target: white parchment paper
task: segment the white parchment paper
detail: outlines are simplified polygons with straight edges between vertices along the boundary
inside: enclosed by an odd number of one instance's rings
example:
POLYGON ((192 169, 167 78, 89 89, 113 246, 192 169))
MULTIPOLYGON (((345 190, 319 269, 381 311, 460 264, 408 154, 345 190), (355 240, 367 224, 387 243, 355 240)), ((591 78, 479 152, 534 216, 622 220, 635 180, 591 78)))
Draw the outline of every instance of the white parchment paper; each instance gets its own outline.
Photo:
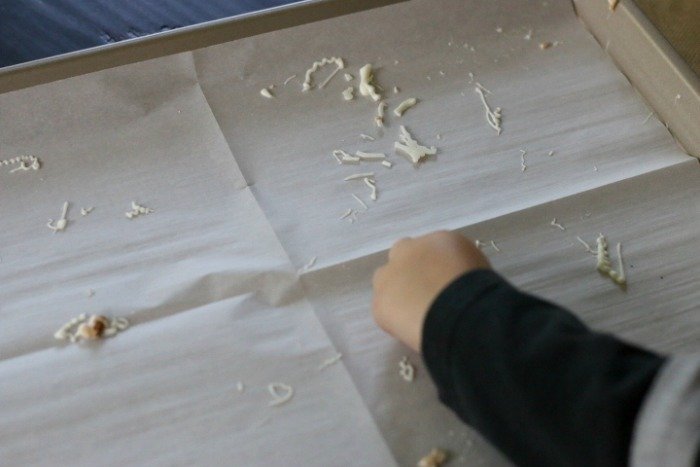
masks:
MULTIPOLYGON (((42 159, 42 170, 9 174, 10 167, 0 167, 0 446, 2 464, 297 465, 411 465, 435 446, 449 450, 456 465, 509 465, 505 458, 437 402, 436 391, 420 359, 378 330, 370 318, 371 277, 395 239, 439 229, 453 229, 498 246, 487 250, 495 266, 516 285, 567 306, 593 326, 663 352, 700 352, 697 285, 700 202, 698 162, 682 153, 660 121, 647 117, 649 110, 580 23, 567 2, 418 0, 1 95, 0 96, 0 160, 31 153, 42 159), (51 335, 65 321, 82 312, 127 316, 133 325, 125 333, 94 346, 59 345, 51 335), (594 259, 581 248, 576 235, 592 243, 599 232, 622 244, 630 284, 626 293, 596 274, 594 259), (377 105, 363 97, 345 103, 341 91, 358 84, 359 68, 370 62, 389 106, 384 130, 374 124, 377 105), (304 71, 317 59, 342 56, 348 65, 323 89, 301 92, 304 71), (422 144, 438 147, 438 155, 416 168, 392 150, 403 123, 422 144), (331 155, 333 149, 383 151, 394 164, 338 165, 331 155), (501 136, 488 127, 475 83, 488 88, 487 102, 504 110, 501 136), (292 384, 296 394, 285 406, 269 407, 268 383, 292 384), (345 176, 374 171, 380 196, 374 203, 362 182, 343 182, 345 176), (44 224, 58 217, 64 200, 70 202, 67 230, 54 234, 44 224), (399 378, 398 360, 405 355, 417 366, 417 380, 410 384, 399 378), (124 215, 133 200, 156 210, 131 221, 124 215), (408 96, 420 101, 399 120, 390 112, 408 96), (318 366, 339 351, 341 361, 321 371, 318 366), (355 222, 338 219, 350 208, 359 210, 355 222), (262 97, 259 90, 272 84, 273 100, 262 97), (92 214, 80 216, 80 207, 94 207, 92 214), (565 232, 549 225, 556 216, 565 232), (365 213, 353 193, 370 207, 365 213)), ((321 83, 331 70, 323 69, 315 78, 321 83)))

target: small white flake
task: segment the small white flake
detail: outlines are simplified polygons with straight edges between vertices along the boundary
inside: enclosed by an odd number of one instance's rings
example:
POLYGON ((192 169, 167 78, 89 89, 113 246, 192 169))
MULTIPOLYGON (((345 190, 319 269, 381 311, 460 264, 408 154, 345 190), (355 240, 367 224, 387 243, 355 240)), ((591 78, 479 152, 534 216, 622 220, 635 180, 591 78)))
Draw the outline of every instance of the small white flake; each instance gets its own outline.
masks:
POLYGON ((360 134, 360 138, 366 141, 372 142, 375 141, 375 138, 369 135, 365 134, 360 134))
POLYGON ((155 212, 153 209, 145 207, 139 204, 132 200, 131 206, 132 206, 131 210, 126 212, 125 215, 128 219, 133 219, 142 215, 147 215, 155 212))
POLYGON ((354 78, 354 76, 348 73, 345 73, 344 76, 345 81, 348 82, 352 81, 354 78))
POLYGON ((314 267, 316 263, 318 258, 315 255, 314 257, 310 259, 308 263, 307 263, 301 268, 299 272, 301 273, 309 271, 310 269, 314 267))
POLYGON ((412 163, 416 165, 423 159, 428 156, 437 154, 437 148, 433 147, 429 148, 421 145, 414 139, 403 124, 400 128, 399 141, 395 143, 395 150, 409 158, 412 163))
POLYGON ((354 194, 352 194, 352 196, 363 208, 366 212, 368 209, 368 207, 366 203, 356 195, 354 194))
POLYGON ((94 207, 82 207, 80 212, 81 214, 81 216, 86 216, 91 213, 94 209, 94 207))
POLYGON ((381 161, 385 159, 386 159, 386 155, 382 153, 371 153, 359 151, 356 151, 355 155, 363 161, 381 161))
POLYGON ((289 77, 284 81, 283 85, 285 86, 290 82, 298 76, 296 74, 289 77))
POLYGON ((414 98, 409 98, 400 103, 394 111, 394 114, 398 117, 402 117, 403 114, 408 110, 416 105, 418 101, 414 98))
POLYGON ((68 224, 67 214, 69 205, 70 204, 66 201, 63 206, 61 216, 57 221, 52 220, 54 219, 49 219, 46 225, 50 229, 55 233, 65 230, 68 224))
POLYGON ((527 166, 525 158, 527 154, 527 150, 520 150, 521 156, 521 171, 524 172, 527 170, 528 166, 527 166))
POLYGON ((361 95, 370 98, 375 102, 379 101, 381 97, 376 91, 373 81, 372 66, 368 64, 361 68, 360 72, 360 76, 361 82, 359 89, 361 95))
POLYGON ((242 381, 238 381, 236 385, 236 388, 239 393, 243 393, 245 389, 244 383, 242 381))
POLYGON ((262 90, 261 88, 260 94, 264 97, 268 99, 270 99, 274 98, 274 96, 269 88, 263 88, 262 90))
POLYGON ((559 229, 559 230, 566 231, 566 229, 562 224, 557 221, 557 218, 554 218, 550 223, 550 225, 559 229))
POLYGON ((405 355, 399 362, 399 373, 402 378, 407 382, 412 382, 414 379, 415 371, 413 366, 405 355))
POLYGON ((294 392, 293 388, 289 385, 282 383, 272 383, 268 385, 268 390, 273 399, 267 404, 271 407, 274 407, 282 405, 288 402, 293 398, 294 392))
POLYGON ((390 161, 386 161, 386 160, 382 162, 382 165, 388 168, 392 168, 393 166, 393 165, 390 161))
POLYGON ((342 94, 344 100, 347 101, 352 101, 354 98, 354 87, 351 86, 344 90, 342 94))
POLYGON ((321 371, 328 367, 333 365, 341 360, 343 356, 341 353, 337 353, 336 355, 325 360, 324 360, 318 368, 319 371, 321 371))
POLYGON ((480 98, 485 110, 487 122, 500 136, 502 129, 501 124, 502 120, 502 116, 500 107, 496 107, 493 111, 486 100, 485 94, 492 94, 488 90, 478 83, 476 83, 475 91, 479 94, 480 98))
POLYGON ((548 156, 550 156, 550 157, 555 155, 555 151, 551 150, 548 152, 548 156))
POLYGON ((344 178, 344 181, 362 180, 368 178, 374 178, 375 174, 372 172, 368 172, 370 173, 360 173, 348 176, 349 177, 344 178))

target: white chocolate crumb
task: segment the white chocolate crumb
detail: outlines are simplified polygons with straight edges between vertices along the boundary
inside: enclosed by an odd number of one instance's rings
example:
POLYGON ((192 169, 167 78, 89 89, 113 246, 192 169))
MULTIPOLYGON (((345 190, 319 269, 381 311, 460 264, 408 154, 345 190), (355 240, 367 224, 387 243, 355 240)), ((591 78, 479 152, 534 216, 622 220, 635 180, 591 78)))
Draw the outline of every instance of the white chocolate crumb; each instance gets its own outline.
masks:
POLYGON ((243 393, 245 389, 244 383, 242 381, 238 381, 236 385, 236 388, 239 393, 243 393))
POLYGON ((369 187, 371 191, 370 198, 371 200, 376 201, 377 199, 377 190, 376 183, 374 179, 368 178, 364 178, 364 183, 369 187))
POLYGON ((337 72, 345 68, 344 61, 340 58, 333 57, 329 58, 323 58, 322 60, 314 62, 310 68, 306 71, 305 80, 302 85, 303 92, 310 91, 313 87, 313 74, 326 65, 332 64, 336 64, 336 69, 320 87, 320 88, 324 87, 337 72))
POLYGON ((338 219, 340 220, 344 220, 352 216, 354 212, 355 211, 351 208, 350 208, 338 219))
POLYGON ((562 231, 566 231, 566 229, 562 224, 557 221, 557 218, 554 218, 550 223, 550 225, 557 228, 562 231))
POLYGON ((595 172, 598 172, 598 168, 596 164, 595 166, 594 164, 593 169, 595 172))
POLYGON ((298 76, 296 74, 289 77, 284 81, 283 85, 285 86, 290 82, 298 76))
POLYGON ((418 462, 417 467, 440 467, 446 462, 448 457, 446 453, 440 449, 435 448, 430 451, 430 453, 424 457, 418 462))
POLYGON ((429 148, 421 145, 414 139, 403 124, 400 128, 399 140, 394 146, 396 151, 406 156, 415 166, 423 159, 428 156, 437 154, 437 148, 433 147, 429 148))
POLYGON ((528 166, 527 166, 525 158, 528 152, 526 151, 528 150, 520 150, 521 156, 521 171, 524 172, 527 170, 528 166))
POLYGON ((359 151, 356 151, 355 155, 363 161, 381 161, 385 159, 386 159, 386 155, 382 153, 371 153, 359 151))
POLYGON ((551 150, 548 152, 548 156, 550 156, 550 157, 555 155, 555 151, 551 150))
POLYGON ((348 82, 352 81, 354 78, 354 76, 348 73, 345 73, 344 76, 345 81, 348 82))
POLYGON ((376 91, 373 81, 372 66, 368 64, 361 68, 360 73, 361 85, 360 83, 359 90, 361 95, 370 98, 375 102, 379 101, 381 97, 376 91))
POLYGON ((353 156, 343 150, 337 149, 332 152, 333 157, 337 160, 339 164, 356 164, 360 162, 360 157, 353 156))
POLYGON ((436 133, 436 139, 438 140, 442 140, 442 134, 438 133, 437 135, 436 133))
POLYGON ((61 216, 57 221, 52 220, 54 219, 49 219, 46 225, 50 229, 55 233, 61 231, 65 230, 68 224, 67 215, 69 204, 66 200, 63 205, 61 216))
POLYGON ((139 204, 132 200, 131 206, 131 210, 126 212, 125 215, 128 219, 133 219, 142 215, 147 215, 155 212, 153 209, 145 207, 139 204))
POLYGON ((74 343, 84 340, 94 340, 102 338, 112 337, 118 333, 127 329, 129 325, 129 321, 123 317, 109 318, 99 315, 93 315, 89 316, 84 313, 77 317, 73 318, 66 323, 54 333, 54 337, 58 340, 67 340, 74 343))
POLYGON ((271 407, 275 407, 280 406, 290 401, 293 397, 294 393, 294 389, 289 385, 282 383, 272 383, 268 385, 268 390, 273 399, 267 404, 271 407))
POLYGON ((260 94, 264 97, 270 99, 274 98, 274 96, 269 88, 263 88, 262 90, 261 88, 260 94))
POLYGON ((341 353, 337 353, 336 355, 325 360, 319 365, 318 370, 321 371, 328 367, 333 365, 341 360, 343 356, 341 353))
POLYGON ((499 26, 495 29, 496 32, 500 34, 501 33, 503 32, 503 28, 499 26))
POLYGON ((415 370, 413 366, 405 355, 399 362, 399 373, 402 378, 407 382, 413 382, 415 374, 415 370))
POLYGON ((587 252, 593 254, 593 255, 597 255, 597 254, 596 250, 592 249, 592 247, 585 241, 579 236, 577 236, 576 239, 583 245, 587 252))
POLYGON ((348 176, 343 180, 345 181, 362 180, 368 178, 374 178, 375 174, 372 172, 368 172, 370 173, 360 173, 348 176))
POLYGON ((371 142, 375 141, 375 138, 369 135, 365 134, 360 134, 360 138, 366 141, 370 141, 371 142))
POLYGON ((401 93, 400 92, 400 91, 399 87, 395 86, 394 85, 393 92, 395 94, 401 93))
POLYGON ((379 103, 377 112, 377 116, 375 117, 375 121, 376 125, 380 128, 384 128, 384 123, 385 111, 387 107, 387 103, 383 101, 379 103))
POLYGON ((354 98, 354 87, 350 86, 352 87, 349 87, 343 91, 342 95, 345 101, 352 101, 354 98))
POLYGON ((360 198, 357 195, 353 194, 352 193, 352 197, 363 207, 364 211, 368 211, 368 207, 366 203, 360 198))
POLYGON ((525 34, 524 39, 525 40, 530 41, 532 38, 533 30, 531 29, 525 34))
POLYGON ((488 90, 478 83, 476 83, 475 91, 479 94, 480 98, 485 110, 486 118, 488 124, 496 131, 499 136, 502 131, 501 123, 502 119, 501 109, 498 107, 492 110, 487 101, 484 93, 491 94, 488 90))
POLYGON ((393 164, 389 161, 386 160, 382 162, 382 164, 384 167, 391 168, 393 167, 393 164))
POLYGON ((21 171, 27 171, 31 170, 35 171, 41 169, 41 162, 36 156, 30 155, 24 155, 16 157, 9 159, 1 160, 0 165, 5 166, 19 164, 17 167, 9 171, 9 173, 13 173, 21 171))
POLYGON ((94 209, 94 207, 82 207, 80 212, 81 214, 81 216, 86 216, 91 213, 94 209))
POLYGON ((553 43, 549 41, 544 41, 546 42, 542 42, 538 45, 541 50, 545 50, 551 48, 553 45, 553 43))
POLYGON ((418 101, 414 98, 410 98, 405 100, 401 103, 398 106, 394 111, 394 114, 398 117, 402 117, 403 114, 408 110, 416 105, 418 101))
POLYGON ((597 270, 602 274, 606 275, 616 284, 622 286, 626 286, 626 279, 621 254, 621 245, 619 242, 617 246, 618 253, 619 271, 616 271, 612 269, 611 263, 608 250, 608 245, 605 237, 601 232, 597 239, 597 270))
POLYGON ((494 240, 491 240, 490 244, 495 251, 500 253, 501 251, 497 244, 494 240))

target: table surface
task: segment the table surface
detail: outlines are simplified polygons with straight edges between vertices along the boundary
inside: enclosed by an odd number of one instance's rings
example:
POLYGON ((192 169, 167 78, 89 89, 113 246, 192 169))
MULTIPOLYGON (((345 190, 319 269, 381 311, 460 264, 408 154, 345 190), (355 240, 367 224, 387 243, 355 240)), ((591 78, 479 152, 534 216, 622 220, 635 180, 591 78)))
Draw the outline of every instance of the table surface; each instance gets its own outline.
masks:
MULTIPOLYGON (((29 1, 17 2, 3 2, 0 6, 0 67, 79 50, 189 25, 291 3, 293 0, 209 0, 202 2, 191 0, 97 0, 89 2, 78 0, 57 0, 50 2, 29 1)), ((696 73, 700 75, 700 3, 695 0, 677 0, 665 2, 650 0, 635 0, 645 13, 696 73)))

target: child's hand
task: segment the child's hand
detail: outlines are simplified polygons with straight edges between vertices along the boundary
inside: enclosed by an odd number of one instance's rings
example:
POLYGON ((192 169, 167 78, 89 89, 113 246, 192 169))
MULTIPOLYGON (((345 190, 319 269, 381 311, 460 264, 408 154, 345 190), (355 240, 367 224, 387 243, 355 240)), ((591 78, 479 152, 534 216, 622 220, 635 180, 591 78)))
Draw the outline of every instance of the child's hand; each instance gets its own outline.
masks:
POLYGON ((443 231, 412 239, 403 239, 397 242, 389 252, 389 263, 378 269, 373 278, 374 295, 373 304, 373 312, 375 320, 380 327, 416 351, 420 351, 421 339, 424 320, 430 307, 441 291, 461 275, 472 270, 490 268, 489 261, 471 241, 459 234, 443 231))

